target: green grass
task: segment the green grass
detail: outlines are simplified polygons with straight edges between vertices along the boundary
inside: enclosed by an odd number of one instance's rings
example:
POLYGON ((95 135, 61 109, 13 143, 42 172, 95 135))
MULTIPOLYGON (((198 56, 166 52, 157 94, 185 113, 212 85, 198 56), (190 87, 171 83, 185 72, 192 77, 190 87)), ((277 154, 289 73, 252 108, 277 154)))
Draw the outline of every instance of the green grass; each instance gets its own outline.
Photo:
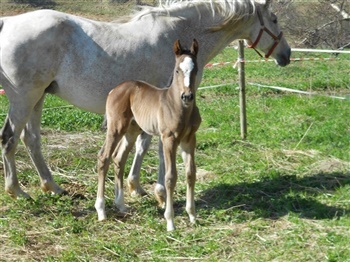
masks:
MULTIPOLYGON (((167 233, 162 209, 158 208, 153 195, 153 189, 156 178, 158 161, 156 139, 146 157, 142 169, 142 184, 150 195, 142 198, 131 198, 126 190, 126 202, 131 208, 130 214, 124 217, 113 207, 113 174, 111 170, 106 183, 108 220, 103 223, 98 222, 94 206, 97 186, 96 171, 96 155, 104 139, 104 133, 98 129, 102 121, 101 116, 79 110, 52 96, 47 96, 43 118, 43 153, 58 183, 69 191, 70 195, 58 197, 42 193, 39 187, 39 179, 22 145, 19 146, 16 159, 19 179, 23 188, 34 198, 31 202, 23 199, 15 201, 5 194, 3 186, 0 186, 0 261, 183 261, 193 259, 208 261, 349 261, 350 253, 350 101, 326 97, 332 95, 347 97, 350 93, 350 80, 348 75, 350 64, 350 56, 340 55, 336 61, 322 62, 293 62, 288 67, 280 68, 272 63, 246 63, 246 82, 279 86, 314 92, 314 96, 295 94, 247 85, 248 138, 243 141, 240 136, 237 84, 198 91, 198 104, 202 113, 203 122, 198 132, 196 158, 198 171, 196 189, 196 200, 198 223, 194 226, 190 225, 185 210, 185 192, 186 188, 182 164, 178 164, 180 174, 175 196, 175 221, 178 228, 177 232, 167 233)), ((237 70, 230 65, 206 69, 201 86, 237 82, 237 70)), ((213 61, 235 61, 237 56, 233 49, 227 48, 213 61)), ((0 123, 4 120, 8 105, 6 96, 0 96, 0 123)), ((254 52, 246 50, 247 60, 257 59, 254 52)), ((316 56, 312 54, 293 54, 294 57, 316 56)), ((5 184, 1 175, 0 184, 5 184)), ((132 164, 129 158, 127 168, 132 164)))

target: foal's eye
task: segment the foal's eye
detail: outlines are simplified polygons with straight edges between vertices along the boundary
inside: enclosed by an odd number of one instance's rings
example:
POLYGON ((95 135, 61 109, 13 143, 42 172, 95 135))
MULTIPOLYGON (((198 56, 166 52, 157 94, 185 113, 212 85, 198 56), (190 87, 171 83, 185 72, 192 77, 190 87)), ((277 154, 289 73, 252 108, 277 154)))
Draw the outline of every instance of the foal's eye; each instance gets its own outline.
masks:
POLYGON ((175 71, 177 75, 179 72, 178 70, 175 71))

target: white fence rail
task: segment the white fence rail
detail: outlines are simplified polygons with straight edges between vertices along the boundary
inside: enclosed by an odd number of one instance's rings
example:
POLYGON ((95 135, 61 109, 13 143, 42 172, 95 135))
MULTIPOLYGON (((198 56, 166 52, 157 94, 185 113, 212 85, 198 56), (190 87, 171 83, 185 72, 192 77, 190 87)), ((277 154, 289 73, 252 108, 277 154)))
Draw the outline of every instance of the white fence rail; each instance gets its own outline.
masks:
POLYGON ((318 53, 323 53, 340 54, 350 54, 350 51, 344 50, 331 50, 315 49, 306 49, 296 48, 292 48, 292 52, 301 52, 318 53))
MULTIPOLYGON (((242 139, 245 139, 247 135, 247 127, 246 110, 245 85, 244 64, 247 62, 271 62, 275 60, 271 59, 265 59, 246 61, 244 58, 244 48, 242 39, 239 43, 238 52, 239 56, 236 62, 223 62, 207 64, 206 66, 207 68, 221 65, 234 64, 233 66, 234 68, 238 67, 239 80, 238 87, 240 94, 239 93, 240 101, 240 115, 241 131, 241 135, 242 139)), ((339 54, 350 54, 350 51, 344 50, 330 50, 314 49, 310 49, 292 48, 292 52, 322 53, 339 54)), ((267 88, 280 90, 283 91, 309 95, 318 95, 312 92, 308 92, 284 87, 263 85, 256 83, 247 83, 250 85, 267 88)), ((335 60, 334 58, 291 58, 292 61, 328 61, 335 60)), ((234 83, 230 83, 213 86, 202 87, 199 89, 204 89, 211 88, 228 85, 232 85, 234 83)), ((350 100, 350 97, 332 96, 327 96, 332 98, 344 100, 350 100)))

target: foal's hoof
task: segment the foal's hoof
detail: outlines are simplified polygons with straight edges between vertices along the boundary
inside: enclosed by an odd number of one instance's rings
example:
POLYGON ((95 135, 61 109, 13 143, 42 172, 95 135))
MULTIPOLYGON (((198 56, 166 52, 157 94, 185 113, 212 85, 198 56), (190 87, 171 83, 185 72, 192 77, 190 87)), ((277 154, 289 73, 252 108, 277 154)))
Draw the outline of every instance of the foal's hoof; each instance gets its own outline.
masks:
POLYGON ((97 210, 98 220, 100 222, 105 221, 107 218, 105 211, 97 210))
POLYGON ((173 221, 167 221, 167 231, 170 232, 176 230, 176 228, 173 221))

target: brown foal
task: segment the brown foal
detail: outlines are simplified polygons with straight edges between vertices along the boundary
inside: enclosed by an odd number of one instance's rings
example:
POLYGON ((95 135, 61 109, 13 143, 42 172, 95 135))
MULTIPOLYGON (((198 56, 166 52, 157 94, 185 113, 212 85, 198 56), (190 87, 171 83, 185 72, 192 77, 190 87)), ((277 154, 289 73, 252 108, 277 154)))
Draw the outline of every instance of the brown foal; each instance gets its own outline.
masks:
POLYGON ((106 219, 104 194, 105 188, 105 178, 112 157, 115 168, 115 205, 122 211, 126 210, 123 191, 123 176, 125 163, 138 135, 143 131, 151 135, 161 136, 166 172, 165 177, 166 199, 157 199, 162 203, 166 202, 164 216, 167 222, 167 231, 175 230, 174 220, 173 197, 174 189, 177 181, 176 158, 177 147, 180 145, 184 162, 187 181, 186 210, 192 223, 195 222, 194 188, 196 177, 196 170, 194 156, 196 141, 196 134, 201 122, 200 113, 195 101, 197 66, 198 43, 194 38, 190 50, 183 50, 178 39, 174 44, 175 64, 172 85, 168 88, 158 88, 142 81, 129 81, 121 83, 109 93, 106 104, 107 130, 106 139, 98 155, 98 188, 95 206, 100 221, 106 219), (119 142, 123 139, 123 143, 119 142))

